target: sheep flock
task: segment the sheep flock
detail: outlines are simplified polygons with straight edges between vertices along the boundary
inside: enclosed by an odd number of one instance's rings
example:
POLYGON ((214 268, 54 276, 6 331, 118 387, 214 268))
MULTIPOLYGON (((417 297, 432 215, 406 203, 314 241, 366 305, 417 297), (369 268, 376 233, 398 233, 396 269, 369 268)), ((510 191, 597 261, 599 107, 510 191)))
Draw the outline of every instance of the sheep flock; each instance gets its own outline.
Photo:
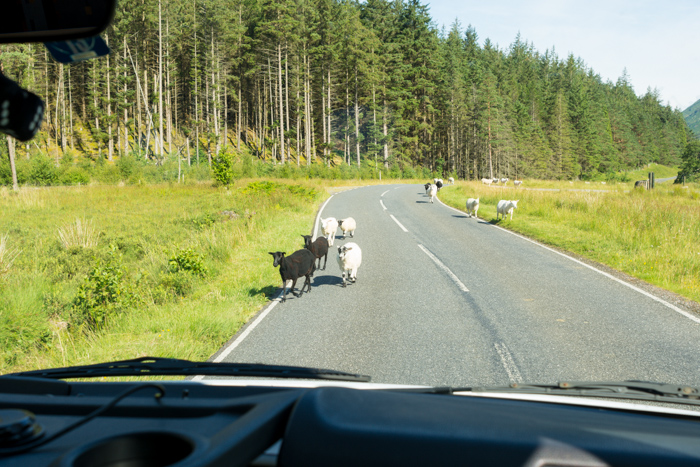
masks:
MULTIPOLYGON (((273 257, 273 267, 279 267, 280 274, 282 281, 282 302, 286 302, 287 284, 291 282, 290 291, 296 298, 301 298, 305 289, 308 294, 311 290, 311 278, 316 270, 325 270, 328 254, 335 241, 338 228, 342 231, 343 240, 354 237, 356 229, 356 221, 351 216, 340 220, 334 217, 320 218, 322 235, 315 239, 310 235, 302 235, 304 242, 303 248, 287 256, 285 252, 269 252, 273 257), (299 293, 295 292, 296 281, 302 277, 306 278, 299 293), (321 259, 323 259, 323 267, 321 267, 321 259)), ((362 261, 362 253, 358 243, 350 242, 337 247, 338 254, 336 258, 341 272, 342 287, 347 287, 347 283, 355 283, 357 279, 357 273, 362 261)))

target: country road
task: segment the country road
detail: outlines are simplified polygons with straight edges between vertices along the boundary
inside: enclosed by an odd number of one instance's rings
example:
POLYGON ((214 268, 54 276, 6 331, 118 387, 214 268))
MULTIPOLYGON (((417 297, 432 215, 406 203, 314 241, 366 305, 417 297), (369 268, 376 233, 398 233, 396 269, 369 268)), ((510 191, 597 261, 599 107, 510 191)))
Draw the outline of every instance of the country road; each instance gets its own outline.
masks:
POLYGON ((347 242, 340 231, 325 271, 316 271, 311 292, 299 299, 289 294, 286 303, 273 302, 255 317, 214 356, 215 361, 254 362, 322 367, 372 375, 372 382, 461 386, 500 385, 515 382, 549 383, 564 380, 620 380, 629 379, 700 385, 700 317, 682 311, 553 251, 479 219, 471 218, 440 203, 430 204, 421 185, 389 185, 358 188, 334 194, 322 209, 321 216, 354 217, 358 223, 354 241, 362 248, 363 260, 356 283, 342 289, 336 247, 347 242))

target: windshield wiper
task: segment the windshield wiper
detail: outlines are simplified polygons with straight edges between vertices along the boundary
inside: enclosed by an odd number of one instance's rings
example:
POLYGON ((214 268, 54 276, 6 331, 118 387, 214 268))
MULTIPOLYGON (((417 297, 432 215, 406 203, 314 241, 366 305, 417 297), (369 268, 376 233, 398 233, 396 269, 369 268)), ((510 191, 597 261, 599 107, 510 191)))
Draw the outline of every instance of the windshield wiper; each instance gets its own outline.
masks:
POLYGON ((571 381, 554 384, 539 384, 513 383, 508 386, 453 388, 453 392, 478 392, 495 393, 512 392, 524 394, 540 394, 574 396, 610 398, 630 399, 696 405, 700 405, 700 390, 694 387, 644 381, 582 382, 571 381))
POLYGON ((233 363, 193 362, 186 360, 167 358, 145 357, 135 359, 87 365, 18 372, 6 376, 22 376, 55 379, 107 377, 122 376, 156 376, 171 375, 185 376, 200 375, 213 376, 289 378, 330 380, 360 382, 369 382, 371 378, 367 376, 333 370, 303 367, 259 364, 233 363))

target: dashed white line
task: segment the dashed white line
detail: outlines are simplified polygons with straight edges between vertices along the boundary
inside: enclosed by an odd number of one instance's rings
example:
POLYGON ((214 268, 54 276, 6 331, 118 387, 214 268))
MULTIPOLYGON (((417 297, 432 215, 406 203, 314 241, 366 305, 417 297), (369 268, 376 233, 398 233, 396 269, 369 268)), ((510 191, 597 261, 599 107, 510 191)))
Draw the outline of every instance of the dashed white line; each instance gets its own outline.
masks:
POLYGON ((408 231, 394 216, 390 214, 390 216, 394 221, 404 232, 408 232, 408 231))
POLYGON ((431 252, 425 247, 421 244, 418 244, 418 247, 424 252, 435 262, 437 266, 447 273, 448 275, 458 287, 458 288, 464 292, 469 292, 468 288, 464 285, 456 275, 443 263, 431 252))
POLYGON ((389 193, 387 192, 391 190, 387 190, 381 194, 380 197, 382 197, 387 193, 389 193))
POLYGON ((517 383, 522 381, 522 377, 514 361, 510 352, 504 343, 500 342, 501 343, 494 343, 494 346, 508 375, 512 383, 517 383))
MULTIPOLYGON (((676 306, 646 291, 612 275, 594 267, 584 262, 578 260, 568 255, 546 246, 536 241, 496 225, 491 226, 529 242, 572 261, 591 270, 596 272, 633 290, 644 295, 649 298, 661 304, 682 315, 696 323, 700 324, 700 319, 692 314, 683 310, 676 306)), ((438 199, 442 205, 459 213, 464 214, 464 212, 447 205, 438 199)))
POLYGON ((387 209, 382 200, 380 200, 380 204, 382 205, 383 209, 384 210, 386 211, 387 209))

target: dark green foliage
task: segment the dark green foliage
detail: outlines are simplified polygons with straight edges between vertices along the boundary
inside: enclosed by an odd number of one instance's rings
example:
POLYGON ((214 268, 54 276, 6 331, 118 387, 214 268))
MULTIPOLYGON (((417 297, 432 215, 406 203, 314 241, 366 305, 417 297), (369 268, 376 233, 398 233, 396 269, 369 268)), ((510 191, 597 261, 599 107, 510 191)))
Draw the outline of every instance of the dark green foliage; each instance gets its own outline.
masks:
POLYGON ((215 181, 220 184, 226 186, 230 185, 234 179, 234 165, 233 154, 227 151, 220 151, 216 157, 212 160, 212 174, 215 181))
POLYGON ((171 257, 168 262, 169 272, 172 273, 187 272, 202 277, 206 276, 208 272, 204 262, 203 256, 190 248, 181 250, 171 257))
MULTIPOLYGON (((109 60, 80 63, 70 68, 72 110, 58 84, 66 82, 66 70, 51 63, 42 68, 29 65, 44 62, 42 48, 9 45, 3 49, 5 72, 33 89, 46 89, 47 111, 53 121, 38 136, 35 148, 18 147, 17 168, 19 183, 41 185, 85 183, 86 177, 105 183, 145 183, 208 180, 227 186, 240 177, 317 178, 385 178, 421 178, 428 174, 470 179, 486 177, 569 179, 599 179, 653 162, 676 166, 688 141, 694 138, 680 112, 665 105, 656 90, 634 90, 625 71, 616 82, 605 82, 577 56, 558 57, 552 50, 538 51, 515 31, 513 43, 503 49, 487 40, 481 45, 476 29, 455 22, 448 30, 436 31, 427 5, 417 0, 348 2, 337 0, 252 1, 248 0, 170 1, 159 22, 158 3, 135 0, 121 0, 113 26, 105 32, 113 52, 109 60), (159 31, 164 30, 166 77, 150 74, 158 58, 159 31), (154 144, 164 120, 171 124, 165 151, 154 144), (59 164, 41 153, 53 155, 60 140, 65 149, 59 164), (67 136, 81 154, 77 170, 67 136), (81 131, 69 131, 69 114, 81 131), (153 84, 165 82, 163 91, 153 84), (135 70, 147 71, 142 79, 135 70), (110 98, 104 92, 110 83, 110 98)), ((7 161, 7 143, 0 141, 0 184, 12 183, 7 161)), ((685 116, 692 122, 696 115, 694 110, 685 116)))
POLYGON ((694 140, 687 145, 681 157, 683 161, 681 167, 681 169, 674 183, 682 183, 685 179, 685 182, 696 181, 700 181, 700 140, 694 140))
POLYGON ((125 311, 136 302, 136 296, 133 289, 126 276, 126 268, 122 265, 120 256, 114 246, 105 261, 98 259, 79 287, 73 302, 73 309, 75 313, 75 324, 79 327, 85 327, 90 330, 98 330, 104 327, 112 316, 125 311))

